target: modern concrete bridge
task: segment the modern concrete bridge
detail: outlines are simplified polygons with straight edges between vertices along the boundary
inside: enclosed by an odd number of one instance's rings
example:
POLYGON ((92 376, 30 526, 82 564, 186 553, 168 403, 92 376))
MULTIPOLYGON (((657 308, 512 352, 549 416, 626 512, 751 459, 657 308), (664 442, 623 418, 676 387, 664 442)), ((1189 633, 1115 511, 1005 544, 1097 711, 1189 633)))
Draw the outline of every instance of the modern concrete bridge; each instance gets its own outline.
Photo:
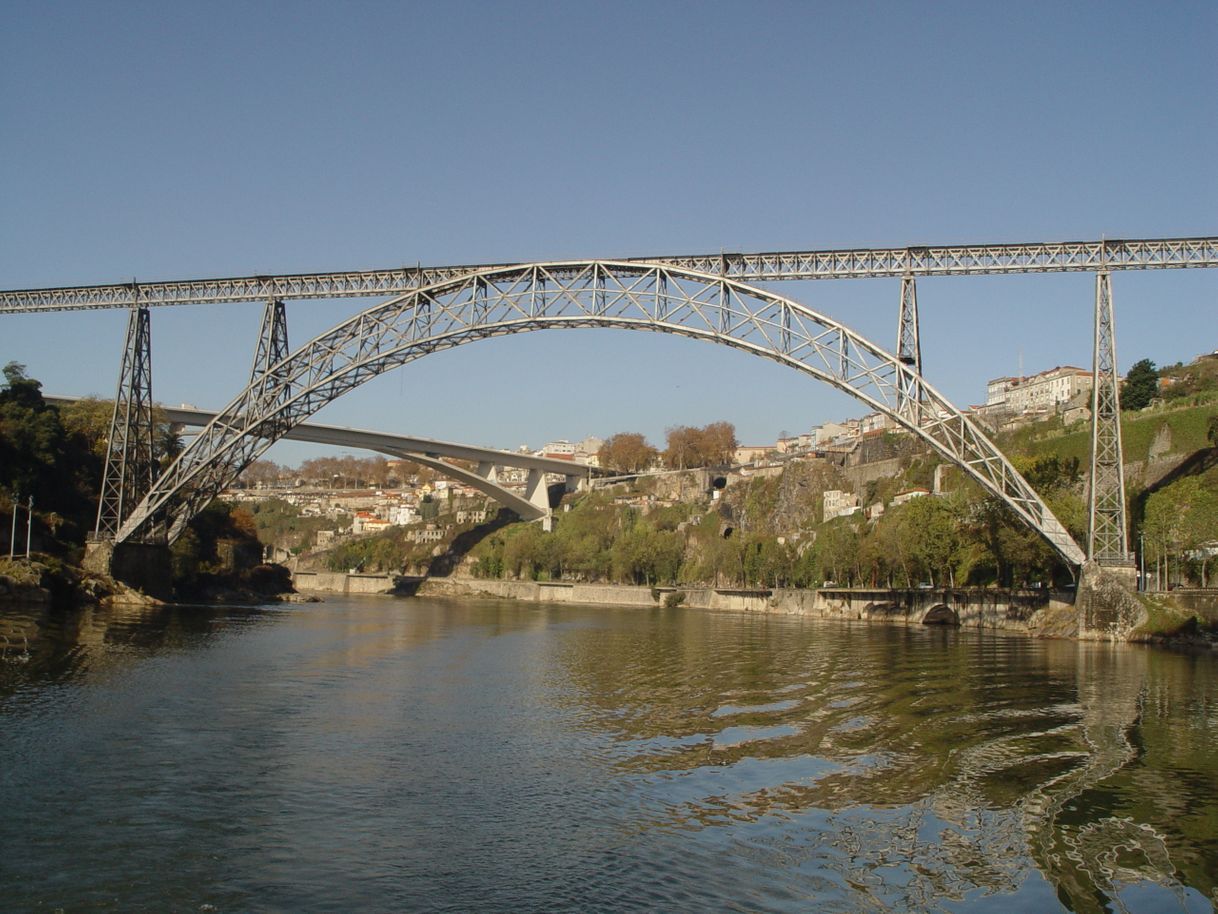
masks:
MULTIPOLYGON (((284 438, 314 443, 363 449, 405 459, 434 469, 443 475, 460 481, 484 493, 526 520, 540 520, 547 530, 552 519, 547 478, 554 475, 561 476, 568 491, 572 491, 600 470, 587 464, 444 441, 312 423, 304 423, 284 433, 284 438), (523 496, 501 484, 498 470, 505 467, 524 469, 527 473, 523 496), (455 459, 475 464, 473 469, 448 462, 455 459)), ((205 427, 215 418, 216 412, 193 408, 159 406, 159 410, 170 423, 193 427, 205 427)), ((44 396, 48 402, 63 403, 75 402, 76 397, 44 396)))

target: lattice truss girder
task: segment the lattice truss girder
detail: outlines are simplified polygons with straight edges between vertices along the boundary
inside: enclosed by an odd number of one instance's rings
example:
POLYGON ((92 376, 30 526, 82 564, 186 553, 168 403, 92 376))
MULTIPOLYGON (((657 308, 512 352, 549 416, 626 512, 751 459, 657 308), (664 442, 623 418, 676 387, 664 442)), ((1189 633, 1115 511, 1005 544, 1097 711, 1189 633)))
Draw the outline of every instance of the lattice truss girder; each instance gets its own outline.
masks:
POLYGON ((329 402, 379 374, 430 353, 479 339, 546 328, 603 327, 666 332, 728 345, 804 371, 847 392, 906 426, 1004 501, 1072 563, 1082 563, 1082 551, 1032 489, 975 426, 901 360, 838 323, 786 298, 718 276, 694 273, 661 265, 591 261, 527 265, 483 272, 401 296, 352 317, 308 343, 273 368, 278 383, 291 392, 272 407, 252 384, 215 417, 164 475, 122 531, 124 539, 162 518, 171 523, 171 537, 278 437, 329 402), (918 390, 921 395, 902 416, 897 412, 902 390, 918 390))
MULTIPOLYGON (((766 281, 947 275, 967 275, 1203 267, 1218 267, 1218 237, 944 246, 735 254, 681 255, 630 259, 629 263, 661 263, 687 271, 717 274, 743 281, 766 281)), ((325 299, 395 295, 510 265, 424 266, 385 269, 142 283, 139 293, 142 304, 151 306, 269 300, 325 299)), ((126 307, 134 303, 131 284, 0 291, 0 313, 126 307)))

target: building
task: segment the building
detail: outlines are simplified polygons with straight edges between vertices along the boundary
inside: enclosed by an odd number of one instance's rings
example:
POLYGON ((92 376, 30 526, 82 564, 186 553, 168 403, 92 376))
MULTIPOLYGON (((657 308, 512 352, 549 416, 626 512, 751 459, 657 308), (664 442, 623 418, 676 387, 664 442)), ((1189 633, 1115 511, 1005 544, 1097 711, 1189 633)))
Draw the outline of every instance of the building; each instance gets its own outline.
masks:
POLYGON ((892 498, 891 505, 894 507, 904 504, 916 498, 929 496, 931 493, 926 488, 915 488, 899 493, 892 498))
POLYGON ((388 522, 397 526, 406 526, 418 520, 418 514, 414 506, 407 504, 389 505, 386 513, 388 522))
POLYGON ((444 531, 434 524, 428 524, 423 528, 412 530, 406 534, 406 538, 411 541, 417 543, 432 543, 441 541, 444 535, 444 531))
POLYGON ((575 445, 575 452, 583 461, 588 462, 591 458, 596 458, 604 444, 604 440, 595 436, 587 436, 575 445))
POLYGON ((574 461, 576 452, 576 446, 564 439, 550 442, 545 445, 535 455, 548 458, 574 461))
POLYGON ((884 413, 874 412, 863 417, 860 421, 860 434, 865 435, 875 432, 887 430, 894 425, 893 421, 884 413))
POLYGON ((992 408, 1005 407, 1008 393, 1014 387, 1022 383, 1025 379, 1021 377, 1001 377, 987 381, 987 392, 986 407, 992 408))
POLYGON ((1083 393, 1090 392, 1092 384, 1092 371, 1074 366, 1058 366, 1033 376, 1022 378, 1009 377, 992 379, 987 384, 987 409, 999 409, 1012 413, 1045 412, 1057 410, 1083 393))
POLYGON ((814 437, 814 444, 818 447, 832 443, 837 438, 846 433, 848 429, 845 424, 831 422, 827 422, 813 429, 814 437))
POLYGON ((836 517, 849 515, 858 511, 858 499, 856 495, 838 490, 826 490, 823 494, 823 520, 828 521, 836 517))
POLYGON ((359 535, 381 532, 391 526, 389 521, 378 517, 367 511, 357 511, 353 517, 351 530, 352 534, 359 535))
POLYGON ((739 465, 754 464, 764 461, 769 453, 774 449, 770 446, 746 446, 742 445, 737 448, 734 453, 734 463, 739 465))

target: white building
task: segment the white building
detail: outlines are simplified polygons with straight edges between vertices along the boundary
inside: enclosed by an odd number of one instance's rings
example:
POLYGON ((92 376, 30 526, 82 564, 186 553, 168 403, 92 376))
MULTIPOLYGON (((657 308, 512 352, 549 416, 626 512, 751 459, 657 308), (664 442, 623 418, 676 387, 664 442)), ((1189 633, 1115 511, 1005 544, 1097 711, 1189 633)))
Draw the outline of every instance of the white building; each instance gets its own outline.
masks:
POLYGON ((1000 407, 1006 405, 1008 392, 1023 381, 1023 378, 1009 377, 994 378, 987 382, 987 392, 986 407, 1000 407))
POLYGON ((1001 408, 1012 413, 1038 412, 1056 410, 1082 393, 1090 392, 1092 384, 1092 371, 1074 366, 1058 366, 1027 378, 995 378, 987 383, 987 408, 1001 408))
POLYGON ((898 494, 893 497, 891 504, 894 507, 904 504, 916 498, 929 496, 930 492, 924 488, 914 488, 898 494))
POLYGON ((872 432, 881 431, 890 428, 893 424, 892 420, 884 413, 876 412, 863 416, 860 422, 860 432, 865 435, 872 432))
POLYGON ((398 526, 403 526, 408 525, 418 520, 418 514, 413 505, 403 504, 389 506, 387 512, 387 520, 392 524, 398 526))
POLYGON ((568 459, 573 458, 576 452, 576 446, 570 442, 564 439, 548 442, 537 454, 537 456, 555 457, 568 459))
POLYGON ((823 520, 828 521, 836 517, 852 514, 858 510, 858 499, 856 495, 838 490, 826 490, 823 494, 823 520))
POLYGON ((424 528, 409 531, 406 535, 407 539, 416 543, 426 543, 439 542, 443 537, 444 531, 434 524, 429 524, 424 528))

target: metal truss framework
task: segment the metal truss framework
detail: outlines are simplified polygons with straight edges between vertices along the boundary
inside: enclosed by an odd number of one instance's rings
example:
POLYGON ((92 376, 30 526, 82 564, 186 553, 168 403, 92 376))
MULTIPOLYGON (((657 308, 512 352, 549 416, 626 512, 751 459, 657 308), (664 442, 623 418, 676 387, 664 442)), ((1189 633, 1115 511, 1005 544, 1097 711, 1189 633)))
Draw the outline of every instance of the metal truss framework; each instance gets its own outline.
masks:
POLYGON ((1110 273, 1101 272, 1096 275, 1091 457, 1087 556, 1103 565, 1127 565, 1131 563, 1128 542, 1120 417, 1119 390, 1110 273))
POLYGON ((252 383, 209 423, 155 484, 151 492, 120 529, 117 539, 126 542, 163 523, 173 541, 188 521, 274 441, 329 402, 382 373, 426 355, 479 339, 548 328, 598 327, 666 332, 726 345, 788 365, 851 394, 914 432, 946 459, 958 465, 1044 537, 1070 564, 1082 564, 1083 552, 1035 492, 979 429, 901 360, 834 321, 788 299, 723 277, 656 264, 585 261, 521 265, 484 271, 406 294, 368 309, 328 330, 273 367, 276 383, 289 393, 280 401, 252 383), (897 411, 902 389, 922 392, 903 416, 897 411))
MULTIPOLYGON (((152 488, 156 468, 153 447, 152 389, 150 339, 150 313, 146 307, 136 306, 131 309, 111 423, 94 538, 112 539, 132 510, 152 488)), ((141 538, 154 537, 157 532, 150 527, 141 530, 141 538)))
MULTIPOLYGON (((662 264, 689 271, 720 275, 744 282, 763 281, 1132 270, 1218 267, 1218 237, 936 246, 894 248, 689 255, 631 258, 618 262, 662 264)), ((421 266, 362 271, 350 271, 142 283, 138 289, 142 305, 150 306, 257 301, 394 296, 475 273, 503 269, 509 264, 426 267, 421 266)), ((135 302, 131 284, 0 291, 0 313, 129 307, 135 302)))
MULTIPOLYGON (((922 374, 922 368, 919 335, 919 322, 915 278, 911 276, 903 276, 901 282, 901 299, 898 323, 896 355, 899 360, 911 368, 918 377, 922 374)), ((898 411, 904 412, 910 409, 910 404, 920 398, 920 394, 915 384, 912 388, 899 390, 898 411)))
POLYGON ((275 367, 290 353, 284 302, 278 299, 270 299, 267 304, 263 314, 255 356, 251 372, 251 386, 255 387, 260 401, 272 396, 282 401, 288 395, 289 387, 281 383, 282 379, 275 374, 275 367))

